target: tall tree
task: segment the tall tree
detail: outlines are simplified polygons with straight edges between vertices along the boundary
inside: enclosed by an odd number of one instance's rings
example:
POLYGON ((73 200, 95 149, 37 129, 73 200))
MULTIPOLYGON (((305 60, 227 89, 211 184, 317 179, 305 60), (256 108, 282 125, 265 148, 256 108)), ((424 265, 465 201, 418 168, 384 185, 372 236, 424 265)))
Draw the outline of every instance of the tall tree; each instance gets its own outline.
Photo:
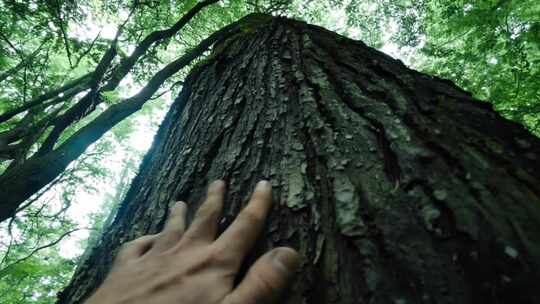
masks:
POLYGON ((289 19, 252 15, 242 21, 239 32, 215 46, 211 56, 192 70, 159 131, 112 224, 104 234, 100 243, 79 267, 71 283, 59 296, 59 303, 81 303, 103 280, 120 245, 133 238, 161 230, 170 202, 177 200, 189 201, 191 214, 199 206, 206 184, 219 177, 229 183, 222 225, 226 226, 242 206, 255 182, 264 177, 272 181, 276 203, 265 231, 248 263, 270 247, 287 243, 295 247, 305 256, 298 279, 283 303, 539 303, 540 295, 537 284, 540 274, 540 141, 517 124, 501 118, 488 104, 477 100, 450 82, 410 70, 398 61, 361 43, 317 27, 289 19))

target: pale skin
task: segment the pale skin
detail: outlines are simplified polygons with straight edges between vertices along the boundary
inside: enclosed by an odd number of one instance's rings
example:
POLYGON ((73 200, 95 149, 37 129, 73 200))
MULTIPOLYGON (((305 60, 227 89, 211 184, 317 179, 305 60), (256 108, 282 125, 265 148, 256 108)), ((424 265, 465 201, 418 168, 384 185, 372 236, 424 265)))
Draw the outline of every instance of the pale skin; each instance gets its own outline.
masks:
POLYGON ((238 285, 234 287, 234 280, 244 259, 251 249, 263 227, 272 203, 271 194, 271 184, 267 181, 262 181, 257 184, 248 204, 239 214, 232 224, 217 238, 217 232, 224 198, 225 182, 218 180, 209 185, 206 199, 197 212, 188 230, 185 219, 187 207, 184 202, 178 202, 171 210, 169 218, 162 232, 158 234, 145 236, 125 244, 118 254, 109 275, 95 293, 85 304, 118 304, 122 303, 143 304, 238 304, 275 303, 283 289, 287 287, 299 264, 299 254, 294 250, 287 247, 276 248, 261 256, 250 268, 246 275, 238 285))

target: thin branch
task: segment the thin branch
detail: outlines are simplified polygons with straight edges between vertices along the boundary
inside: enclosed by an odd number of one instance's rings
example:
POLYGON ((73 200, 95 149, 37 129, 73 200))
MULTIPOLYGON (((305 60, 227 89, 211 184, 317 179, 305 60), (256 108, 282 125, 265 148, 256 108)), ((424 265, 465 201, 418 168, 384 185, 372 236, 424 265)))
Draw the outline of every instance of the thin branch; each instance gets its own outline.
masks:
POLYGON ((68 157, 77 157, 84 152, 84 149, 119 122, 138 110, 148 101, 159 88, 162 83, 181 69, 188 65, 195 59, 206 51, 211 45, 236 33, 239 29, 239 21, 225 27, 214 33, 204 40, 195 48, 183 56, 170 63, 152 77, 147 84, 137 94, 111 106, 87 125, 79 130, 71 137, 64 142, 55 152, 64 158, 68 157))
POLYGON ((172 91, 175 86, 179 85, 183 85, 185 83, 182 81, 178 81, 174 83, 173 83, 170 87, 162 92, 155 95, 154 97, 150 98, 150 100, 154 100, 158 99, 168 92, 172 91))
MULTIPOLYGON (((47 186, 47 187, 38 192, 35 196, 28 200, 15 211, 15 215, 27 208, 40 198, 52 188, 56 185, 61 183, 64 181, 68 180, 70 175, 66 174, 69 170, 66 170, 50 183, 47 186)), ((11 217, 15 219, 15 216, 11 217)))
MULTIPOLYGON (((59 88, 50 91, 40 96, 17 108, 7 111, 0 115, 0 124, 27 110, 33 107, 37 106, 50 99, 58 96, 66 91, 73 90, 68 93, 63 95, 68 95, 72 94, 75 95, 89 88, 88 84, 87 82, 92 75, 92 73, 89 73, 72 81, 59 88)), ((51 105, 62 101, 66 99, 62 97, 59 97, 56 102, 52 102, 46 105, 51 105)))
POLYGON ((34 58, 41 50, 43 46, 48 40, 49 39, 45 39, 39 47, 33 52, 25 58, 21 60, 18 64, 0 75, 0 83, 9 77, 15 74, 21 69, 25 67, 31 63, 34 58))
POLYGON ((84 57, 89 54, 90 50, 91 51, 99 37, 100 37, 101 33, 101 31, 100 31, 93 40, 90 45, 84 53, 79 56, 79 57, 76 61, 74 65, 74 68, 76 68, 84 57))
POLYGON ((10 220, 8 226, 8 233, 10 238, 9 243, 0 263, 0 265, 4 264, 9 255, 10 254, 14 239, 12 229, 13 229, 13 225, 16 217, 14 215, 10 220))
POLYGON ((23 78, 23 103, 26 103, 27 99, 28 80, 28 70, 26 66, 24 67, 23 78))
POLYGON ((4 276, 7 270, 15 265, 23 262, 30 258, 35 254, 40 251, 47 248, 54 246, 60 242, 66 237, 77 231, 84 230, 95 230, 92 228, 77 228, 68 231, 62 234, 59 238, 52 242, 38 247, 33 250, 27 255, 22 258, 18 259, 15 261, 0 269, 0 278, 4 276))
POLYGON ((71 52, 69 48, 69 44, 68 42, 67 35, 64 28, 64 21, 62 20, 60 4, 56 0, 55 2, 55 8, 57 15, 58 20, 59 22, 58 24, 61 32, 67 55, 69 63, 71 68, 74 68, 71 57, 71 52))
POLYGON ((28 153, 31 148, 37 141, 45 131, 49 125, 52 119, 58 115, 62 109, 62 107, 58 107, 58 108, 48 115, 24 131, 24 136, 21 142, 15 145, 16 149, 13 161, 10 163, 6 171, 12 170, 24 162, 27 158, 28 153))
POLYGON ((45 140, 42 146, 37 153, 40 157, 52 151, 62 133, 72 124, 78 121, 94 111, 97 106, 104 100, 100 97, 102 92, 115 90, 122 80, 131 70, 137 62, 148 50, 155 43, 171 37, 177 33, 197 15, 204 8, 219 1, 220 0, 205 0, 196 5, 168 29, 155 31, 146 36, 136 48, 129 57, 122 59, 119 66, 113 71, 110 79, 104 86, 98 89, 98 83, 107 70, 116 52, 115 44, 119 36, 118 32, 114 43, 98 65, 91 81, 92 90, 75 105, 57 118, 54 123, 54 127, 45 140), (107 57, 109 52, 112 57, 107 57))
POLYGON ((15 47, 9 39, 9 38, 5 36, 2 32, 1 30, 0 32, 0 36, 13 50, 16 54, 22 58, 24 58, 24 54, 22 54, 22 52, 15 47))

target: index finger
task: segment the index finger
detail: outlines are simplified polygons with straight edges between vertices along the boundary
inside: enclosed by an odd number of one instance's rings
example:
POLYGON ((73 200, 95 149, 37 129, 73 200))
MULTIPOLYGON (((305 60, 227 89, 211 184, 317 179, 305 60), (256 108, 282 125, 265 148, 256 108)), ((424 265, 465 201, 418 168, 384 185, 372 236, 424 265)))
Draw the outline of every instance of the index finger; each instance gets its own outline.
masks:
POLYGON ((214 245, 217 251, 227 255, 226 259, 232 259, 236 266, 239 267, 247 252, 251 249, 264 225, 265 220, 272 204, 271 185, 268 181, 263 180, 258 183, 253 193, 247 206, 242 210, 234 221, 215 242, 214 245))

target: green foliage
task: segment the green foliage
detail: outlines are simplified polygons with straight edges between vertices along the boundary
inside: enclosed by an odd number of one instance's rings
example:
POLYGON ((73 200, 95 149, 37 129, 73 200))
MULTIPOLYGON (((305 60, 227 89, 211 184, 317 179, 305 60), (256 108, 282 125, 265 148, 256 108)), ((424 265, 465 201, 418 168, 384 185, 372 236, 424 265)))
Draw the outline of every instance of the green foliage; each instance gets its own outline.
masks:
POLYGON ((464 88, 473 92, 478 98, 493 102, 497 110, 507 117, 521 122, 529 126, 533 131, 540 132, 540 94, 538 88, 540 80, 540 4, 536 1, 466 1, 462 3, 437 1, 426 8, 425 27, 426 44, 421 51, 427 56, 421 66, 427 71, 455 81, 464 88), (435 20, 445 20, 445 22, 435 22, 435 20), (526 120, 527 115, 530 119, 526 120))
POLYGON ((362 40, 369 45, 384 50, 395 50, 391 55, 399 57, 413 68, 454 81, 461 87, 471 92, 479 99, 490 101, 503 116, 521 123, 540 136, 540 33, 540 2, 531 0, 515 1, 491 1, 469 0, 456 1, 444 0, 390 0, 346 1, 329 0, 325 1, 298 1, 296 7, 299 11, 294 15, 299 16, 307 21, 324 26, 350 37, 362 40))
POLYGON ((109 169, 112 155, 122 150, 114 136, 106 136, 76 162, 72 165, 48 188, 36 195, 32 204, 28 204, 10 221, 2 224, 0 232, 0 292, 2 303, 54 303, 57 291, 68 282, 79 260, 77 252, 82 252, 82 248, 86 247, 88 234, 95 243, 99 238, 100 227, 104 224, 108 213, 121 199, 136 169, 136 165, 141 157, 142 153, 132 152, 131 158, 120 161, 119 172, 109 169), (94 212, 86 212, 82 217, 78 214, 85 204, 92 202, 87 199, 99 193, 103 194, 104 200, 94 212), (111 183, 118 186, 111 189, 112 193, 103 193, 103 183, 111 183), (82 242, 75 241, 82 236, 82 242))
POLYGON ((45 204, 40 206, 29 206, 25 211, 25 215, 14 219, 8 223, 6 229, 0 236, 2 253, 0 257, 0 292, 2 296, 2 303, 51 303, 55 296, 54 288, 59 288, 67 283, 69 279, 69 275, 73 270, 77 262, 76 259, 62 257, 62 255, 58 255, 58 247, 54 248, 51 244, 55 245, 67 236, 65 231, 73 231, 77 224, 57 211, 53 214, 49 214, 51 208, 45 204), (44 221, 43 216, 54 216, 55 221, 44 221))
POLYGON ((45 250, 21 263, 16 264, 7 271, 0 280, 0 294, 2 294, 2 303, 8 304, 29 303, 54 303, 56 296, 56 291, 60 289, 68 283, 72 272, 77 262, 76 259, 63 258, 58 255, 54 248, 49 250, 45 250))
POLYGON ((101 94, 107 104, 113 104, 117 102, 121 99, 118 92, 116 91, 106 91, 101 94))
MULTIPOLYGON (((96 110, 65 131, 60 138, 60 144, 109 107, 134 94, 162 67, 191 49, 203 39, 220 28, 250 13, 261 12, 292 17, 323 26, 382 50, 391 51, 412 67, 454 81, 480 99, 490 101, 502 115, 522 123, 539 136, 540 129, 540 2, 531 0, 516 1, 434 0, 323 0, 319 1, 289 0, 223 0, 204 10, 177 34, 154 45, 133 68, 118 88, 101 94, 104 101, 96 110)), ((74 242, 72 237, 63 235, 75 229, 91 229, 90 244, 99 242, 99 228, 112 219, 107 215, 121 199, 147 144, 190 68, 205 59, 199 58, 187 68, 170 77, 142 110, 119 124, 65 171, 55 182, 31 199, 14 219, 0 227, 0 303, 53 303, 55 294, 68 280, 77 262, 77 257, 58 255, 59 244, 74 242), (99 198, 97 210, 80 212, 85 215, 75 220, 72 213, 89 201, 87 193, 99 198), (62 236, 66 239, 53 246, 34 251, 45 245, 53 243, 62 236), (143 148, 134 147, 139 140, 143 148), (130 167, 126 174, 122 168, 130 167)), ((116 48, 119 54, 111 64, 118 67, 121 59, 128 57, 145 36, 156 30, 168 28, 199 1, 168 0, 164 1, 98 0, 16 1, 0 1, 0 76, 9 71, 9 76, 0 82, 0 115, 93 70, 114 39, 117 30, 124 25, 116 48)), ((62 112, 78 102, 83 94, 79 94, 58 106, 43 106, 36 111, 35 120, 43 118, 60 108, 62 112)), ((0 125, 0 132, 10 130, 26 117, 23 113, 0 125)), ((36 141, 31 150, 35 152, 43 142, 44 136, 36 141)), ((0 174, 9 166, 9 162, 0 162, 0 174)), ((261 22, 255 22, 243 31, 250 32, 261 22)), ((80 242, 80 249, 87 245, 86 239, 80 242)))

